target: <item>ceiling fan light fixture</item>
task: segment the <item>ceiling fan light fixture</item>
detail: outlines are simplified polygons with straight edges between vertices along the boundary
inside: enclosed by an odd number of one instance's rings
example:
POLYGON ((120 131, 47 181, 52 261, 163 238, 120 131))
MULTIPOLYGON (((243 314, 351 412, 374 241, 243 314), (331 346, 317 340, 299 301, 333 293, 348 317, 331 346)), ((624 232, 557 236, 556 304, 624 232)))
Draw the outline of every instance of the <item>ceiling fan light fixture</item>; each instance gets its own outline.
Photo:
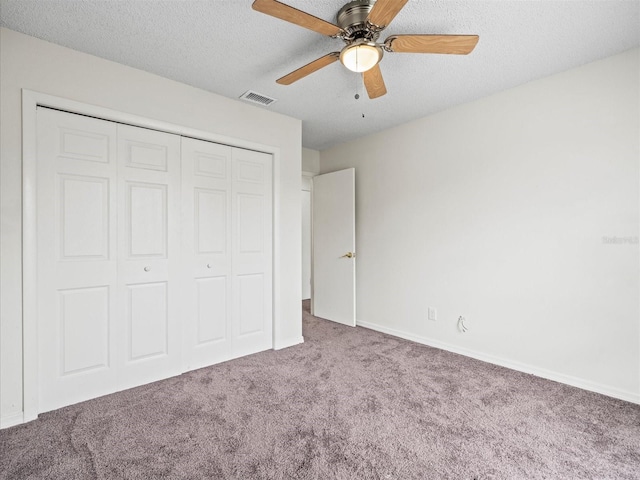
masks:
POLYGON ((375 66, 382 59, 383 53, 382 48, 372 42, 355 42, 343 48, 340 54, 340 61, 345 67, 354 72, 364 72, 369 70, 375 66))

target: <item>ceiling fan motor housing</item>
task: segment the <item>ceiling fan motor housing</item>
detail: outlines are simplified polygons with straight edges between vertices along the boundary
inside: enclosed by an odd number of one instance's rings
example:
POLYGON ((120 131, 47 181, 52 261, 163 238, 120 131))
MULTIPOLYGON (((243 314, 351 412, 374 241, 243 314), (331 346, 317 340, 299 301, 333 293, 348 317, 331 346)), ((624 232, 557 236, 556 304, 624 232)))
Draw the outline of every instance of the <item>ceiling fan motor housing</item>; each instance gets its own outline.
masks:
POLYGON ((349 44, 356 40, 364 40, 370 42, 375 42, 380 34, 380 30, 367 22, 367 18, 376 0, 355 0, 348 3, 341 8, 337 15, 337 25, 345 32, 341 36, 345 42, 349 44))

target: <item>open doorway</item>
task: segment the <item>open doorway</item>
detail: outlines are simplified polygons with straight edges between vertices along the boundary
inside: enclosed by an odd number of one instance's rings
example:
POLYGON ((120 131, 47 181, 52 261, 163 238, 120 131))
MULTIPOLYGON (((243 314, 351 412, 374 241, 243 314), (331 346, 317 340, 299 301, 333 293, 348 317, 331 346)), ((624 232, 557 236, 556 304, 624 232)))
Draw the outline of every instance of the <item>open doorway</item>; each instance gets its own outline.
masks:
POLYGON ((312 266, 311 252, 311 176, 303 175, 302 180, 301 202, 302 214, 302 232, 301 236, 302 246, 302 300, 309 300, 311 297, 311 264, 312 266))

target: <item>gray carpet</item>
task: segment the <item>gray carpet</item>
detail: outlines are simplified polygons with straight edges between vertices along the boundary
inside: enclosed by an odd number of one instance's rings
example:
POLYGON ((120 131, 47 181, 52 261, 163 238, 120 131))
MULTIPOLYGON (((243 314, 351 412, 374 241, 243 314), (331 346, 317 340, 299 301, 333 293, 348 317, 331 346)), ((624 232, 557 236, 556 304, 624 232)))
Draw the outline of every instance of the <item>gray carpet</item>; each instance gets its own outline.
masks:
POLYGON ((264 352, 44 414, 34 422, 0 431, 0 478, 5 479, 525 479, 640 479, 640 406, 563 385, 360 328, 353 329, 312 317, 304 312, 304 344, 279 351, 264 352))

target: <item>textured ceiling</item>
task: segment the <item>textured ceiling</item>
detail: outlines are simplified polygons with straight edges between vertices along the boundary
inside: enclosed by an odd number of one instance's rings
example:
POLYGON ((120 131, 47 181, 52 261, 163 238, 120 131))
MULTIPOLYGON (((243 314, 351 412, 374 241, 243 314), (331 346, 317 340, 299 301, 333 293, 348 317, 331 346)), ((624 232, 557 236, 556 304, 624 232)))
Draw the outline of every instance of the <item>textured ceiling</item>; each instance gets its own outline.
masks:
MULTIPOLYGON (((378 131, 539 78, 624 51, 640 44, 640 0, 463 0, 411 0, 379 38, 401 33, 477 34, 481 37, 476 48, 469 56, 387 53, 380 64, 389 94, 374 100, 368 99, 358 74, 350 72, 337 62, 289 86, 277 85, 275 79, 329 52, 339 50, 344 43, 251 10, 252 0, 0 0, 0 25, 55 43, 166 77, 235 99, 248 89, 279 99, 267 109, 303 120, 303 143, 305 147, 321 150, 355 137, 378 131), (355 92, 361 94, 359 101, 354 99, 355 92)), ((290 5, 332 22, 345 0, 308 1, 283 0, 290 5)))

